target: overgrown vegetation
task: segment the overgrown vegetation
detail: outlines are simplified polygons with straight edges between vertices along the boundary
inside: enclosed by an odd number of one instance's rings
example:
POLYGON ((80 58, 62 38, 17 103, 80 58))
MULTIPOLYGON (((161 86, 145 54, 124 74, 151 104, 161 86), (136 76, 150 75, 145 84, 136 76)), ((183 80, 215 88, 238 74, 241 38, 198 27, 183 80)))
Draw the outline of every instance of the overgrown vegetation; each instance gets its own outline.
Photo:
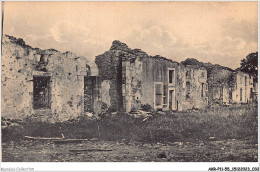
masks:
POLYGON ((79 121, 73 121, 53 124, 40 122, 36 123, 24 123, 20 121, 16 122, 23 126, 20 137, 16 134, 12 137, 12 133, 2 130, 2 139, 19 139, 26 135, 30 136, 53 137, 61 137, 61 133, 67 138, 97 138, 101 140, 115 140, 119 141, 124 139, 125 141, 158 142, 171 142, 189 140, 205 140, 211 137, 216 137, 216 139, 240 139, 249 138, 257 139, 258 116, 256 103, 240 105, 235 105, 227 107, 220 106, 198 111, 192 110, 185 112, 166 112, 164 115, 154 112, 152 117, 148 119, 136 119, 126 114, 121 114, 111 117, 106 116, 98 120, 88 120, 83 118, 79 121))
POLYGON ((240 63, 241 66, 238 69, 242 71, 250 74, 253 75, 254 81, 254 82, 258 82, 258 52, 253 52, 255 53, 251 53, 246 56, 246 58, 242 59, 240 63))

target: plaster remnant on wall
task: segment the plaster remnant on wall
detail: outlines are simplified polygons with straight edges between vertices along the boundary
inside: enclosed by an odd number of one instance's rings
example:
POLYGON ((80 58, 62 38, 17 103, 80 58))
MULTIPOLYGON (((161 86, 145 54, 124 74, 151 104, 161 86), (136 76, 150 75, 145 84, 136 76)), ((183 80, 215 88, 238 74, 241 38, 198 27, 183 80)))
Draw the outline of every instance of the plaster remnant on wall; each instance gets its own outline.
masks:
MULTIPOLYGON (((114 93, 116 94, 110 94, 111 98, 111 105, 115 104, 118 105, 123 104, 122 109, 126 112, 138 110, 142 104, 149 104, 156 109, 155 102, 161 101, 159 106, 163 110, 184 110, 188 108, 202 108, 207 106, 207 95, 206 91, 207 75, 207 71, 203 68, 186 67, 183 65, 166 58, 158 55, 154 56, 150 56, 139 49, 131 49, 125 44, 118 41, 114 41, 111 46, 110 50, 101 55, 97 56, 95 61, 99 69, 99 76, 105 80, 110 80, 114 87, 110 87, 110 92, 114 93), (185 96, 186 82, 185 75, 186 69, 192 71, 192 78, 187 78, 191 83, 191 99, 186 101, 185 96), (155 95, 154 83, 162 83, 161 90, 162 95, 155 95), (170 77, 174 77, 169 79, 169 72, 171 72, 170 77), (202 89, 204 83, 206 88, 202 89), (173 81, 175 83, 168 83, 173 81)), ((115 106, 119 111, 121 107, 115 106)))
POLYGON ((79 115, 100 114, 106 111, 113 112, 119 111, 126 112, 136 112, 144 105, 148 105, 156 110, 169 111, 179 111, 196 108, 197 109, 204 108, 210 105, 228 105, 234 103, 247 103, 251 101, 256 101, 258 92, 257 83, 254 83, 252 76, 243 72, 218 65, 200 62, 195 59, 188 59, 180 63, 174 61, 158 55, 151 56, 139 49, 131 49, 125 44, 119 41, 113 41, 111 49, 102 54, 97 56, 94 63, 83 57, 77 55, 71 52, 62 53, 54 49, 42 50, 30 47, 21 39, 17 39, 11 36, 5 35, 2 40, 2 95, 1 99, 2 107, 2 116, 10 118, 23 118, 30 117, 38 120, 52 122, 63 121, 78 117, 79 115))
POLYGON ((109 106, 111 105, 110 100, 109 92, 110 88, 110 80, 104 80, 101 84, 101 100, 109 106))
POLYGON ((29 116, 42 119, 49 118, 56 116, 57 120, 67 120, 83 114, 83 103, 82 103, 84 95, 84 81, 77 79, 83 76, 91 75, 89 64, 89 60, 83 57, 80 57, 75 54, 68 52, 64 54, 52 49, 46 50, 41 50, 37 48, 33 48, 28 45, 21 39, 17 39, 11 36, 5 35, 4 34, 2 42, 2 98, 1 96, 2 104, 2 117, 8 116, 10 118, 23 118, 29 116), (36 77, 41 78, 50 76, 49 83, 50 89, 45 88, 44 84, 39 86, 42 87, 38 94, 39 101, 45 102, 49 100, 50 106, 37 109, 35 109, 35 81, 36 77), (75 70, 77 65, 78 71, 75 70), (48 94, 49 98, 46 97, 48 94))

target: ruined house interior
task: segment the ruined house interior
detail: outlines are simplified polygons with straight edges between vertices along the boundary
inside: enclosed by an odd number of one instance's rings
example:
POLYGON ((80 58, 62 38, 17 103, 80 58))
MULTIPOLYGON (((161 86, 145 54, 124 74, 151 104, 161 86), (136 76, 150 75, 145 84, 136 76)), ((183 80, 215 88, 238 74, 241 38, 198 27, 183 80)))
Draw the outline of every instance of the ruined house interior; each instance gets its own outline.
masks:
POLYGON ((103 54, 96 56, 95 63, 91 62, 87 59, 69 52, 62 53, 52 49, 44 50, 33 48, 28 45, 21 39, 17 39, 11 36, 5 35, 2 41, 2 95, 1 99, 2 103, 2 116, 7 116, 10 118, 24 118, 32 116, 40 120, 67 120, 88 113, 98 114, 105 110, 112 112, 120 111, 129 112, 140 109, 142 105, 148 104, 156 110, 166 111, 170 110, 175 111, 181 111, 194 108, 204 108, 210 105, 221 104, 227 105, 234 103, 246 103, 257 100, 257 83, 253 82, 253 78, 248 74, 217 65, 199 62, 194 59, 188 59, 180 63, 171 60, 160 56, 150 56, 139 49, 131 49, 125 44, 118 41, 114 41, 110 49, 103 54))

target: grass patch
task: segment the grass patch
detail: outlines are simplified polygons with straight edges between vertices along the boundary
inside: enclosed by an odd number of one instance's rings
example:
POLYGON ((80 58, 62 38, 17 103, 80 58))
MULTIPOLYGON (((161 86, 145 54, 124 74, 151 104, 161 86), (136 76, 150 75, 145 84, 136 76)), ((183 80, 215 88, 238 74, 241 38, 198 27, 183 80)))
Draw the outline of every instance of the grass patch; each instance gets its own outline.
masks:
MULTIPOLYGON (((114 140, 119 141, 123 139, 127 141, 156 142, 170 142, 188 140, 196 140, 194 139, 202 140, 207 139, 210 137, 215 137, 218 139, 238 139, 251 137, 257 139, 258 116, 256 103, 240 105, 234 105, 227 107, 214 107, 198 111, 176 112, 168 112, 164 115, 159 115, 156 113, 149 119, 144 121, 141 119, 136 119, 123 113, 113 117, 105 117, 98 120, 88 121, 90 120, 83 120, 79 122, 66 122, 53 124, 40 122, 36 123, 18 123, 23 126, 22 135, 49 137, 61 137, 61 133, 67 138, 97 138, 101 140, 114 140)), ((3 131, 2 140, 10 139, 10 131, 7 136, 3 131)), ((16 138, 21 138, 16 135, 16 138)))

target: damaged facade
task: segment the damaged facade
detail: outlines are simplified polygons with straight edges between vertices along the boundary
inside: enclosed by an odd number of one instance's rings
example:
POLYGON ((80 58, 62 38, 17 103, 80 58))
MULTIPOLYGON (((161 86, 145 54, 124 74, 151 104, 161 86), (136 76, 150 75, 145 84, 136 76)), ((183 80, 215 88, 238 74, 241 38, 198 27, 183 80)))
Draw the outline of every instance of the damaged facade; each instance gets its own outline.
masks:
POLYGON ((12 118, 23 118, 27 116, 35 116, 35 118, 40 118, 40 120, 67 120, 74 116, 81 115, 84 111, 84 78, 85 78, 91 75, 90 64, 86 58, 77 56, 69 52, 61 53, 55 50, 42 50, 33 48, 25 44, 23 40, 8 36, 3 36, 2 41, 2 79, 2 91, 1 101, 2 107, 2 116, 12 118))
POLYGON ((214 65, 210 63, 204 63, 200 62, 195 59, 187 59, 181 63, 196 66, 202 66, 207 69, 208 77, 207 75, 208 81, 208 95, 209 105, 213 105, 218 104, 223 105, 227 105, 235 103, 246 103, 254 101, 257 101, 257 83, 254 83, 252 76, 246 73, 242 72, 238 70, 233 70, 229 68, 218 65, 214 65))
POLYGON ((97 56, 95 61, 99 70, 99 75, 102 84, 104 82, 109 84, 108 97, 106 97, 108 105, 115 111, 121 110, 125 112, 133 111, 139 109, 142 105, 147 104, 151 105, 154 109, 161 110, 184 110, 194 108, 202 108, 207 106, 207 72, 205 68, 198 68, 191 66, 186 66, 160 56, 149 56, 144 52, 139 49, 131 49, 125 44, 118 41, 114 41, 110 50, 101 55, 97 56))
POLYGON ((240 71, 236 71, 233 73, 234 77, 234 83, 235 83, 231 89, 230 96, 230 102, 233 103, 246 103, 257 100, 256 98, 257 94, 256 95, 257 91, 256 88, 254 86, 253 77, 250 75, 240 71))
POLYGON ((139 49, 131 49, 125 44, 118 41, 114 41, 110 49, 103 54, 96 57, 94 65, 84 57, 80 57, 70 52, 62 53, 52 49, 46 50, 42 50, 26 45, 22 39, 17 39, 13 37, 5 35, 2 39, 2 94, 1 98, 2 108, 2 116, 10 118, 25 118, 29 116, 42 121, 59 121, 66 120, 90 113, 99 114, 105 111, 114 112, 120 111, 125 112, 135 111, 148 104, 156 110, 169 111, 167 110, 180 111, 195 108, 204 108, 209 105, 216 104, 246 103, 252 101, 257 100, 257 84, 253 82, 253 78, 249 75, 245 73, 216 65, 206 64, 189 59, 181 63, 176 62, 160 56, 150 56, 139 49))

